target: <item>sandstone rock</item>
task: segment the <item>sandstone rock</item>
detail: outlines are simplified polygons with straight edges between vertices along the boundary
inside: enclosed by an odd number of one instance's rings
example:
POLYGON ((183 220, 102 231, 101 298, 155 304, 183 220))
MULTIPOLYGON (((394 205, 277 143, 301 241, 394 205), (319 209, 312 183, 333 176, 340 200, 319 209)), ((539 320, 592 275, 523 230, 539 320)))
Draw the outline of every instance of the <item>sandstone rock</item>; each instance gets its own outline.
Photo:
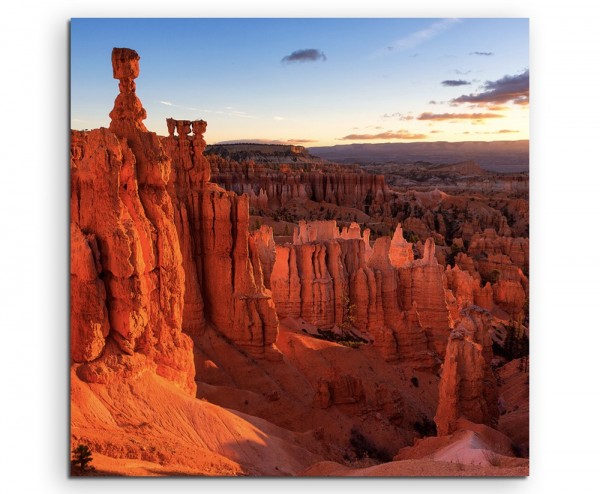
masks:
MULTIPOLYGON (((207 322, 214 325, 218 330, 237 345, 255 356, 277 359, 282 357, 275 347, 278 328, 278 322, 270 292, 265 287, 260 258, 270 270, 268 259, 274 259, 274 252, 270 255, 267 249, 273 249, 274 244, 264 245, 255 237, 250 238, 248 231, 249 221, 248 196, 239 197, 209 182, 210 166, 203 154, 206 144, 203 137, 207 122, 168 119, 167 124, 170 135, 162 140, 166 151, 173 163, 169 184, 169 191, 175 205, 177 230, 182 243, 183 263, 187 273, 183 328, 189 334, 198 337, 207 322), (193 137, 187 135, 193 130, 193 137)), ((265 230, 264 239, 273 235, 265 230)))
POLYGON ((204 306, 206 318, 223 334, 238 345, 254 355, 270 358, 282 358, 274 346, 278 331, 278 320, 271 294, 264 287, 257 251, 251 251, 248 230, 249 217, 247 196, 240 196, 224 191, 215 185, 207 183, 202 190, 199 199, 201 223, 201 237, 197 239, 202 253, 204 306), (252 257, 258 261, 253 264, 252 257))
POLYGON ((251 198, 251 207, 278 209, 294 199, 308 200, 355 208, 372 215, 383 212, 387 201, 391 195, 383 175, 366 174, 360 170, 346 171, 347 167, 338 166, 328 163, 321 165, 311 162, 312 169, 307 170, 301 160, 297 166, 294 162, 279 164, 281 155, 274 155, 270 148, 265 148, 267 153, 271 153, 266 161, 268 167, 257 161, 261 154, 253 151, 254 145, 244 152, 241 145, 233 158, 228 156, 225 146, 214 146, 212 152, 221 154, 221 156, 210 156, 216 183, 238 194, 247 193, 251 198), (261 198, 261 191, 268 199, 261 198))
POLYGON ((446 298, 444 270, 435 257, 435 246, 431 237, 425 244, 423 258, 415 260, 411 265, 398 269, 399 282, 398 299, 401 310, 409 310, 415 302, 421 322, 427 335, 430 348, 440 356, 444 355, 448 335, 453 326, 446 298))
POLYGON ((273 236, 273 229, 266 225, 261 225, 261 227, 250 234, 250 236, 255 244, 259 257, 262 269, 265 287, 270 289, 270 279, 276 257, 276 248, 273 236))
MULTIPOLYGON (((148 186, 138 178, 140 168, 157 169, 161 167, 148 161, 147 155, 154 155, 157 161, 166 160, 160 147, 148 150, 138 158, 124 139, 120 139, 106 128, 88 132, 72 131, 71 190, 71 219, 75 245, 82 245, 76 230, 86 233, 91 249, 76 249, 72 251, 73 278, 77 280, 89 278, 90 269, 79 270, 89 263, 89 250, 95 250, 97 244, 96 271, 104 286, 107 313, 110 326, 107 338, 117 343, 99 355, 99 331, 95 333, 93 349, 83 352, 74 344, 74 359, 90 361, 88 371, 82 369, 82 374, 94 375, 94 368, 99 366, 116 375, 121 371, 107 364, 117 351, 129 355, 141 353, 155 363, 156 372, 173 381, 189 393, 195 393, 193 358, 191 352, 191 341, 181 334, 181 311, 183 304, 183 272, 178 240, 172 218, 173 210, 164 186, 148 186)), ((72 329, 86 324, 90 317, 80 312, 72 318, 72 329)), ((139 132, 134 125, 122 125, 132 132, 132 142, 158 142, 152 139, 136 138, 133 134, 139 132)), ((96 304, 103 304, 102 288, 95 282, 98 297, 96 304)), ((73 293, 73 309, 77 311, 79 294, 73 293)), ((97 317, 101 309, 90 302, 88 310, 92 308, 97 317)), ((101 334, 107 333, 104 325, 101 334)))
MULTIPOLYGON (((493 228, 486 228, 482 234, 474 234, 470 241, 468 252, 470 256, 474 257, 482 255, 503 254, 509 257, 511 261, 522 269, 528 268, 529 262, 529 240, 525 238, 516 238, 509 236, 500 236, 493 228)), ((508 233, 504 230, 501 235, 508 233)))
POLYGON ((142 122, 147 116, 146 112, 135 92, 136 87, 135 80, 139 75, 139 63, 140 57, 135 51, 127 48, 114 48, 112 52, 112 57, 113 77, 119 80, 119 94, 115 101, 114 107, 110 114, 111 121, 110 130, 118 134, 117 130, 121 129, 122 133, 127 133, 128 129, 134 130, 147 131, 146 127, 142 122))
POLYGON ((335 220, 327 221, 315 221, 307 222, 302 220, 294 230, 293 235, 293 241, 294 245, 339 238, 340 234, 335 220))
POLYGON ((389 255, 391 264, 397 268, 401 268, 411 263, 414 259, 414 255, 412 245, 404 239, 402 227, 399 222, 396 228, 391 242, 389 255))
POLYGON ((475 423, 496 426, 499 414, 497 402, 497 391, 490 364, 492 356, 490 337, 485 320, 490 315, 477 309, 463 311, 464 317, 456 328, 451 333, 449 338, 439 386, 439 402, 435 417, 438 436, 453 434, 457 429, 457 422, 461 417, 475 423))
POLYGON ((76 362, 92 361, 98 357, 104 348, 106 338, 110 329, 106 304, 106 288, 100 277, 102 268, 97 240, 95 235, 91 234, 85 236, 75 224, 71 224, 71 351, 72 359, 76 362))
POLYGON ((323 377, 317 381, 317 387, 313 401, 313 406, 324 409, 328 408, 334 405, 341 405, 354 404, 364 402, 365 398, 365 393, 361 379, 353 376, 336 373, 327 379, 323 377))

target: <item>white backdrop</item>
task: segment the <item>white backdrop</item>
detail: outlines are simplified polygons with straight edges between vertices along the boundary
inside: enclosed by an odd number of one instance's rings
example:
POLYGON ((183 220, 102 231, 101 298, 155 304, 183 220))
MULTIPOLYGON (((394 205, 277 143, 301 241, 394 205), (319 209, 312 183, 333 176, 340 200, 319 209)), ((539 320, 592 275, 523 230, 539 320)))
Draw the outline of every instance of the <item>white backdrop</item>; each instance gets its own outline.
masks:
POLYGON ((146 492, 275 491, 303 492, 307 490, 360 492, 376 489, 378 493, 402 491, 415 492, 597 492, 598 446, 600 439, 597 422, 599 396, 597 354, 600 347, 597 309, 600 304, 598 237, 598 142, 600 138, 598 86, 600 34, 592 1, 575 0, 565 3, 550 0, 532 7, 522 0, 504 0, 494 7, 480 1, 420 0, 411 4, 378 0, 325 2, 317 0, 278 2, 265 0, 204 2, 182 0, 175 2, 109 0, 84 2, 24 0, 4 5, 0 19, 2 111, 1 115, 0 206, 0 370, 3 382, 1 396, 0 483, 4 492, 146 492), (531 324, 532 346, 531 371, 531 478, 527 480, 299 480, 143 480, 67 480, 68 432, 67 350, 68 346, 68 23, 69 17, 239 17, 531 17, 531 324))

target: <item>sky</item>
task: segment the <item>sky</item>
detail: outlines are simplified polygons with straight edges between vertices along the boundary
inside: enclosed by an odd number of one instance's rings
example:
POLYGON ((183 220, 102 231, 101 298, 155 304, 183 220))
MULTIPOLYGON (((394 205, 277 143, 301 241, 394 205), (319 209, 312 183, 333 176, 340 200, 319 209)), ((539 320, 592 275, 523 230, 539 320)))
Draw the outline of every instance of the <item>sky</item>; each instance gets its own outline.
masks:
POLYGON ((118 91, 118 81, 112 78, 111 53, 113 47, 134 48, 141 57, 137 93, 147 111, 146 127, 162 136, 167 133, 165 118, 207 120, 207 143, 262 141, 316 146, 358 143, 510 140, 529 139, 529 19, 401 19, 110 19, 80 18, 71 20, 71 128, 80 130, 109 126, 109 114, 118 91))

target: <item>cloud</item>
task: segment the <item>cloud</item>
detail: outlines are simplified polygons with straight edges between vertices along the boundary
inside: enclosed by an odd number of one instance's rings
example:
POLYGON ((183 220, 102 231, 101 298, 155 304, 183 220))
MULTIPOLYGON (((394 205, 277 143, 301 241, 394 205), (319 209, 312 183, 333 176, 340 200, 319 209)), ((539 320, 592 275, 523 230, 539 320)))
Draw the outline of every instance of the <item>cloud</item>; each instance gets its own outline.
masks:
POLYGON ((457 69, 456 68, 454 72, 458 75, 466 75, 472 72, 471 70, 461 71, 457 69))
POLYGON ((160 100, 159 103, 160 103, 167 106, 172 107, 180 108, 193 111, 198 111, 211 113, 213 112, 212 110, 204 109, 200 109, 192 107, 188 107, 183 105, 175 104, 169 101, 160 100))
POLYGON ((317 140, 309 139, 290 139, 286 141, 289 143, 298 143, 302 144, 305 143, 309 143, 318 142, 317 140))
POLYGON ((467 131, 463 133, 467 133, 474 134, 483 135, 504 134, 511 133, 518 133, 520 132, 516 130, 512 130, 504 129, 503 130, 495 131, 481 131, 471 132, 467 131))
POLYGON ((432 130, 429 132, 433 134, 436 133, 440 133, 443 131, 437 130, 432 130))
POLYGON ((492 52, 486 52, 474 51, 476 52, 471 52, 470 55, 485 56, 492 56, 495 54, 492 52))
POLYGON ((306 62, 314 62, 320 60, 324 61, 328 59, 322 51, 315 49, 303 49, 301 50, 297 50, 286 56, 281 59, 281 63, 306 62))
POLYGON ((521 74, 513 75, 507 75, 502 78, 495 81, 486 81, 483 87, 484 91, 478 94, 463 95, 452 100, 454 103, 475 103, 484 105, 489 104, 498 104, 510 102, 521 105, 527 105, 529 102, 529 69, 521 74))
POLYGON ((273 119, 277 121, 281 121, 284 120, 284 117, 278 116, 274 116, 273 119))
POLYGON ((413 139, 425 139, 427 135, 423 134, 413 134, 405 130, 401 130, 397 131, 389 131, 377 134, 351 134, 343 137, 337 140, 366 140, 389 139, 405 139, 409 140, 413 139))
POLYGON ((242 118, 250 118, 252 119, 257 118, 256 116, 245 113, 247 112, 239 111, 231 111, 227 113, 227 115, 242 118))
POLYGON ((466 85, 470 85, 471 83, 465 80, 445 80, 441 82, 442 85, 448 87, 454 87, 466 85))
POLYGON ((493 118, 502 118, 505 116, 500 114, 492 113, 443 113, 437 114, 429 112, 426 112, 421 114, 418 118, 418 120, 433 120, 438 121, 447 120, 451 120, 470 119, 477 120, 493 118))
POLYGON ((387 46, 387 51, 399 51, 411 49, 435 37, 460 22, 460 19, 443 19, 445 20, 438 21, 423 29, 410 34, 393 42, 390 46, 387 46))
POLYGON ((384 118, 396 118, 401 121, 409 121, 414 119, 414 117, 410 115, 406 115, 399 112, 397 112, 390 114, 386 113, 381 117, 384 118))

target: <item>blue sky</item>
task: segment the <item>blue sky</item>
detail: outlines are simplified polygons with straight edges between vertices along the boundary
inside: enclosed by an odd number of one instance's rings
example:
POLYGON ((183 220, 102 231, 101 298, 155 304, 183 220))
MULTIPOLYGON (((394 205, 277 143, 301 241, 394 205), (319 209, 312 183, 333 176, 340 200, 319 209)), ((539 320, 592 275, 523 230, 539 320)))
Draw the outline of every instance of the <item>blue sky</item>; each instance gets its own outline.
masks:
POLYGON ((527 19, 72 19, 71 24, 71 124, 74 129, 108 127, 110 111, 118 91, 118 82, 112 78, 111 53, 113 47, 134 48, 141 56, 137 92, 148 114, 146 127, 164 136, 167 117, 208 120, 207 142, 262 140, 318 145, 348 144, 355 142, 389 142, 529 139, 529 36, 527 19))

